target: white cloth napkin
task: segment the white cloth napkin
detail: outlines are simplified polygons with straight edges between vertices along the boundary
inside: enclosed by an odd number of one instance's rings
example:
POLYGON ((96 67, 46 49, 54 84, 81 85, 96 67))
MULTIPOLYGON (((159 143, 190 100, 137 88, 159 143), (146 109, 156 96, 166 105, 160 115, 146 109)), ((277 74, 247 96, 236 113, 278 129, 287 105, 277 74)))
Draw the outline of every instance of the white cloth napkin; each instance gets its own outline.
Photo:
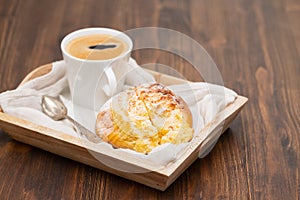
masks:
POLYGON ((51 72, 43 76, 39 77, 27 82, 14 90, 4 92, 0 94, 0 105, 3 111, 8 114, 27 120, 39 125, 48 127, 67 133, 74 133, 72 126, 68 120, 59 121, 55 121, 43 114, 41 106, 41 99, 42 95, 57 96, 61 93, 63 89, 67 87, 67 82, 66 73, 65 69, 64 62, 60 61, 61 62, 54 62, 51 72))
MULTIPOLYGON (((39 125, 45 126, 77 137, 81 137, 73 130, 72 125, 68 120, 56 121, 53 120, 44 114, 41 107, 41 99, 42 95, 57 96, 61 96, 69 111, 69 115, 74 116, 72 105, 68 92, 68 85, 66 77, 66 69, 64 61, 59 61, 52 64, 52 70, 46 75, 31 80, 14 90, 4 92, 0 94, 0 106, 5 113, 30 121, 39 125)), ((222 110, 237 97, 237 94, 233 91, 224 87, 202 82, 192 83, 168 86, 168 88, 174 91, 174 93, 182 97, 188 105, 192 113, 195 133, 199 132, 202 128, 214 118, 216 114, 222 110)), ((134 70, 126 76, 126 87, 140 84, 145 82, 155 82, 154 77, 145 71, 131 58, 129 64, 134 70)), ((154 150, 147 155, 139 155, 157 163, 165 164, 174 158, 174 145, 169 146, 165 148, 159 147, 154 150), (171 156, 162 156, 161 152, 169 152, 171 156)), ((205 152, 200 152, 199 157, 203 157, 210 151, 220 135, 221 131, 210 134, 214 138, 210 140, 205 152)), ((90 124, 83 124, 84 125, 94 132, 94 122, 90 124)), ((113 149, 111 150, 132 152, 134 154, 138 154, 130 150, 118 149, 113 149)))

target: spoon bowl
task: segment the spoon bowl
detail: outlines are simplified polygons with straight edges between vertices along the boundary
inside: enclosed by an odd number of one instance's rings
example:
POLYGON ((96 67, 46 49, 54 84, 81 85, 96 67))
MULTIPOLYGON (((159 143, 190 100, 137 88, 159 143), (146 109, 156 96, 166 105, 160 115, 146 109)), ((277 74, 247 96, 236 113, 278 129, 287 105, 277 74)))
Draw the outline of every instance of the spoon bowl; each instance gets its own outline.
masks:
POLYGON ((42 99, 42 109, 44 113, 56 121, 61 120, 66 118, 67 113, 67 109, 63 103, 58 99, 53 97, 47 96, 43 96, 42 99))

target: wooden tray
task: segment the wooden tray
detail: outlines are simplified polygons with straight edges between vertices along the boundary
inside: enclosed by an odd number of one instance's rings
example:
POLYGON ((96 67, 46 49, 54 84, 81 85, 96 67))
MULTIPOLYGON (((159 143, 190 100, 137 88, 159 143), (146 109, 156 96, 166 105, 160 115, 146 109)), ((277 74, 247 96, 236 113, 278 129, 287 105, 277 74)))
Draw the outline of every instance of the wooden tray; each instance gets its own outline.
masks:
MULTIPOLYGON (((137 159, 126 154, 109 152, 104 148, 99 148, 95 146, 95 144, 88 142, 83 143, 80 139, 58 131, 32 123, 28 121, 4 113, 0 111, 0 127, 14 139, 62 156, 97 168, 114 174, 143 184, 163 191, 197 159, 199 152, 204 152, 208 146, 203 144, 201 140, 196 139, 192 141, 189 147, 180 152, 180 155, 178 159, 159 169, 151 163, 148 163, 143 160, 137 159), (93 155, 108 159, 112 162, 118 163, 118 165, 144 171, 146 173, 129 173, 112 168, 98 161, 93 155)), ((215 120, 209 124, 211 131, 221 123, 225 121, 222 132, 224 132, 228 127, 230 123, 236 116, 245 104, 248 99, 239 95, 234 102, 226 107, 223 111, 216 116, 215 120)), ((20 85, 34 78, 44 75, 51 71, 52 66, 51 64, 47 64, 36 69, 26 76, 20 85)), ((177 83, 183 83, 187 81, 181 79, 151 71, 150 72, 155 76, 156 80, 166 85, 177 83)), ((214 141, 205 141, 206 144, 214 141)), ((217 138, 212 138, 209 140, 217 140, 217 138)))

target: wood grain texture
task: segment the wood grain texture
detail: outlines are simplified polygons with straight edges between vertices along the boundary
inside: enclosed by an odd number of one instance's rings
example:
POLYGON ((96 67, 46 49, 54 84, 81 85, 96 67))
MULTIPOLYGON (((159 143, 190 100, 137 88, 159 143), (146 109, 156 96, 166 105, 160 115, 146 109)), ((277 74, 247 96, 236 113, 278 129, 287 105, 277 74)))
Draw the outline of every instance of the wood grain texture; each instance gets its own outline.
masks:
MULTIPOLYGON (((298 0, 230 0, 226 1, 218 0, 205 1, 201 0, 180 1, 162 0, 149 1, 145 0, 78 1, 42 0, 0 0, 0 92, 15 88, 30 71, 42 64, 61 59, 59 44, 64 35, 72 31, 83 27, 100 26, 115 28, 123 31, 133 28, 147 26, 158 26, 173 29, 191 36, 205 47, 217 64, 222 75, 225 85, 248 97, 250 101, 228 130, 221 138, 211 153, 203 159, 197 161, 163 193, 130 181, 12 140, 5 132, 0 131, 0 199, 190 199, 299 199, 300 187, 299 183, 300 149, 299 131, 300 125, 299 115, 300 111, 299 97, 300 73, 300 28, 299 24, 300 12, 300 4, 298 0)), ((134 52, 134 56, 139 63, 157 62, 173 66, 184 74, 190 74, 189 64, 178 57, 157 51, 148 50, 134 52)))

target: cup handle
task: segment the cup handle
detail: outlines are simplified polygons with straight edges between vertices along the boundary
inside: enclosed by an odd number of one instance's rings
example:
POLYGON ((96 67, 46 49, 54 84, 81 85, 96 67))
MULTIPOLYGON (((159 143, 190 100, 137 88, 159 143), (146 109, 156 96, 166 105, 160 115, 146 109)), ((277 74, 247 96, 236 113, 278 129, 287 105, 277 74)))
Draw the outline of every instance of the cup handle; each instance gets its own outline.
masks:
POLYGON ((112 66, 109 66, 104 69, 104 74, 105 74, 108 81, 108 84, 106 84, 103 86, 103 90, 107 96, 111 97, 112 96, 113 96, 117 88, 117 81, 114 71, 112 70, 112 66))

